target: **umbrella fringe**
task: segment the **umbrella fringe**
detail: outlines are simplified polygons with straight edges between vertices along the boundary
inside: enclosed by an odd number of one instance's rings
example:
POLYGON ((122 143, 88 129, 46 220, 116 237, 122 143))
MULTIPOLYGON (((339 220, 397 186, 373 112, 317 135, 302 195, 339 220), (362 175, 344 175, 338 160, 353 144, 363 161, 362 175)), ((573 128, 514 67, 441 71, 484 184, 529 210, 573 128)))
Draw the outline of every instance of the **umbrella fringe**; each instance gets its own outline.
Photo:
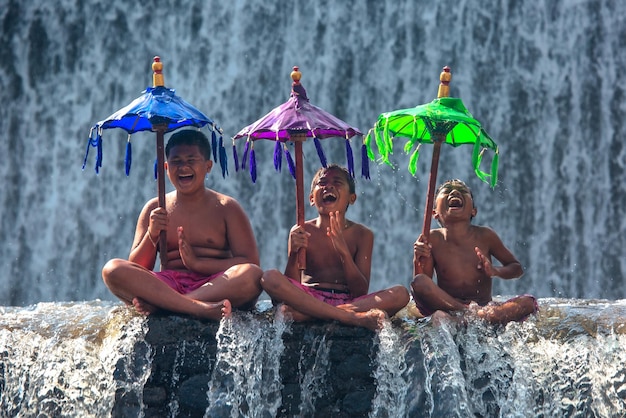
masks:
POLYGON ((253 183, 256 183, 257 176, 256 165, 255 152, 253 146, 250 150, 250 172, 253 183))
POLYGON ((296 170, 294 161, 291 155, 287 146, 285 144, 284 151, 290 173, 295 180, 296 178, 296 170))
POLYGON ((353 179, 355 175, 354 170, 354 160, 353 153, 349 139, 345 139, 346 149, 346 156, 347 160, 348 170, 353 179))
POLYGON ((90 130, 90 132, 87 143, 86 151, 83 163, 82 169, 84 170, 86 166, 90 148, 93 147, 97 149, 97 154, 96 158, 95 169, 96 173, 99 173, 99 169, 102 165, 102 145, 101 132, 95 127, 90 130), (95 138, 93 134, 95 129, 95 138))
POLYGON ((129 133, 128 140, 126 145, 125 160, 125 172, 126 176, 129 176, 132 160, 132 148, 130 139, 130 135, 129 133))
POLYGON ((314 144, 322 167, 326 168, 327 166, 327 160, 322 147, 320 140, 316 137, 314 137, 314 144))
POLYGON ((276 141, 275 144, 273 157, 274 165, 276 171, 281 172, 282 168, 282 144, 280 141, 276 141))
POLYGON ((212 153, 214 162, 218 163, 218 145, 217 136, 215 131, 211 131, 211 137, 212 153))
POLYGON ((368 153, 368 149, 365 143, 363 143, 361 149, 361 176, 366 179, 370 181, 369 160, 368 153))
POLYGON ((244 149, 243 156, 242 155, 241 169, 244 170, 246 169, 246 164, 250 147, 251 140, 249 138, 246 142, 244 149))
POLYGON ((223 147, 223 143, 220 137, 220 147, 219 151, 220 165, 222 173, 223 178, 225 178, 228 173, 228 163, 226 151, 224 145, 223 147))
POLYGON ((153 172, 154 170, 154 179, 157 180, 158 178, 158 161, 156 158, 154 161, 153 172))
POLYGON ((239 161, 237 152, 237 148, 233 140, 232 150, 233 152, 233 157, 234 161, 235 171, 238 172, 239 170, 239 161))
POLYGON ((411 155, 409 162, 409 171, 413 177, 414 176, 415 176, 417 169, 417 163, 419 158, 420 152, 419 154, 420 146, 422 144, 419 144, 411 155))
POLYGON ((499 153, 497 149, 492 160, 491 168, 491 172, 490 187, 494 189, 496 185, 498 180, 498 175, 499 157, 499 153))
POLYGON ((373 151, 371 147, 371 136, 373 129, 373 128, 368 131, 368 133, 364 139, 364 144, 366 147, 367 151, 367 155, 370 160, 375 161, 375 156, 373 151))

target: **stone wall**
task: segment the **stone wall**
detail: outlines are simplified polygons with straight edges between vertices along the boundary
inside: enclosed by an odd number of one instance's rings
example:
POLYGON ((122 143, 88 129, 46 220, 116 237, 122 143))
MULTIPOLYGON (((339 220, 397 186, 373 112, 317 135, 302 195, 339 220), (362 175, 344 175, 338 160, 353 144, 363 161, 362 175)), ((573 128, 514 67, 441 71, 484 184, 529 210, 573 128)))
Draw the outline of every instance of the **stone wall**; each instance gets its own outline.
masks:
MULTIPOLYGON (((284 349, 280 358, 280 397, 278 409, 266 416, 291 417, 301 414, 303 386, 310 385, 304 390, 312 393, 311 399, 307 399, 309 411, 305 416, 336 417, 361 417, 369 414, 376 391, 376 383, 372 369, 378 346, 375 333, 363 328, 344 326, 338 323, 316 322, 303 324, 292 323, 282 335, 284 349), (327 348, 324 378, 307 382, 305 376, 310 375, 319 364, 317 350, 327 348)), ((112 417, 136 417, 143 408, 145 418, 170 416, 193 417, 203 417, 209 406, 208 393, 216 364, 218 323, 201 321, 178 316, 154 315, 147 320, 148 330, 144 341, 139 341, 135 347, 134 368, 149 367, 149 376, 143 388, 129 389, 128 366, 120 363, 115 371, 116 380, 127 383, 119 385, 112 417)), ((210 416, 229 416, 233 405, 211 406, 210 416)), ((260 327, 272 321, 267 315, 257 313, 256 318, 260 327)), ((239 405, 240 411, 248 413, 246 405, 239 405)))

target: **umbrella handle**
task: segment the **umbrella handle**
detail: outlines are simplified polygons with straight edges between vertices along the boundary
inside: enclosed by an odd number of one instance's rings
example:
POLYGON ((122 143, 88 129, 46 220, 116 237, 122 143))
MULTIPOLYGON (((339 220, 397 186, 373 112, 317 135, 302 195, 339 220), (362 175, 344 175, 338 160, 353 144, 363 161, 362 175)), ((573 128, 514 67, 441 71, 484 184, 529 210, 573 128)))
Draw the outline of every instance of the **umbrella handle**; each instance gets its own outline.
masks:
MULTIPOLYGON (((158 196, 159 206, 164 209, 166 209, 165 191, 164 148, 164 129, 157 127, 156 129, 157 143, 157 178, 158 196)), ((159 236, 159 256, 161 263, 161 270, 166 270, 168 262, 167 255, 167 234, 166 230, 161 230, 159 236)))
POLYGON ((441 144, 445 136, 443 138, 439 135, 436 135, 435 138, 431 164, 431 169, 429 177, 429 182, 426 205, 424 212, 424 216, 422 232, 423 236, 428 240, 431 226, 432 213, 434 205, 434 194, 435 192, 438 167, 441 144))
MULTIPOLYGON (((296 178, 296 204, 297 224, 303 228, 305 222, 304 197, 303 174, 302 140, 294 140, 295 152, 296 178)), ((306 248, 299 248, 297 255, 298 269, 301 270, 301 276, 306 268, 306 248)))

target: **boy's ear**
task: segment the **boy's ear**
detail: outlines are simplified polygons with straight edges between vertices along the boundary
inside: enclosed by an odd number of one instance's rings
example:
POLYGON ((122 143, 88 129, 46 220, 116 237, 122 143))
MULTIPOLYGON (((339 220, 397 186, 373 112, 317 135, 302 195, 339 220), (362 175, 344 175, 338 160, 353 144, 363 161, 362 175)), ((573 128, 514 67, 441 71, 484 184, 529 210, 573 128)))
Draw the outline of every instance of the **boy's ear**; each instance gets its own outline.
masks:
POLYGON ((207 162, 207 170, 206 172, 207 174, 210 173, 211 170, 213 165, 213 161, 210 159, 208 159, 207 162))
POLYGON ((474 218, 476 216, 477 212, 477 207, 473 207, 471 214, 471 218, 474 218))
POLYGON ((357 195, 355 194, 351 194, 349 199, 349 203, 350 205, 354 204, 357 198, 357 195))
POLYGON ((164 167, 165 171, 168 171, 168 165, 167 161, 164 161, 164 167))
POLYGON ((310 206, 314 206, 314 202, 313 195, 312 192, 309 196, 309 198, 310 206))

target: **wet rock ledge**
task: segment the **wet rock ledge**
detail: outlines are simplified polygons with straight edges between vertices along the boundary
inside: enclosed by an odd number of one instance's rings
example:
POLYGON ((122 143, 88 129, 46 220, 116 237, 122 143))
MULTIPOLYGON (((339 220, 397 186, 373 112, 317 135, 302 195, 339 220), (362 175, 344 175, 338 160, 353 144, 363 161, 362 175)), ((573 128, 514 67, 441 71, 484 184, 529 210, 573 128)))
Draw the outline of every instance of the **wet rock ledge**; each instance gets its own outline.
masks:
POLYGON ((278 330, 271 313, 254 313, 233 321, 231 330, 220 334, 220 324, 172 315, 155 315, 147 318, 147 334, 135 343, 133 353, 124 360, 119 361, 113 375, 118 387, 112 417, 137 417, 143 411, 145 418, 171 416, 186 417, 229 416, 233 408, 239 408, 238 416, 262 416, 291 417, 295 416, 344 417, 368 416, 376 393, 376 382, 373 369, 379 345, 376 333, 363 328, 344 326, 335 322, 293 323, 286 325, 286 329, 278 330), (222 341, 218 355, 218 341, 222 341), (272 351, 277 353, 272 361, 272 351))

